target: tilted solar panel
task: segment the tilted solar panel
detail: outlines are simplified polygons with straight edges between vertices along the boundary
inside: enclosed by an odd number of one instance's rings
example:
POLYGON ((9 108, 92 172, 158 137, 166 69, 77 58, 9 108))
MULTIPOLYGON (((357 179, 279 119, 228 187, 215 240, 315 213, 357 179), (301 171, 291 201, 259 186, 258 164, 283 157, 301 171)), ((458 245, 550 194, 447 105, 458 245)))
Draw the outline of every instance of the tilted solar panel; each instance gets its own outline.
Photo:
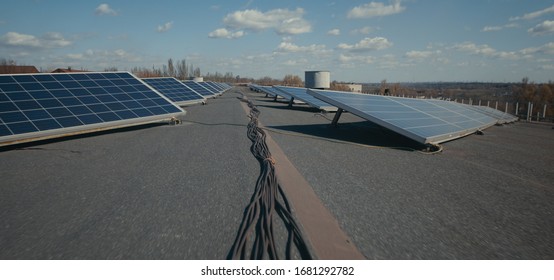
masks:
POLYGON ((347 111, 424 144, 437 144, 471 134, 495 124, 496 119, 473 110, 462 104, 439 100, 415 99, 342 92, 309 89, 308 93, 343 110, 347 111))
POLYGON ((203 86, 209 90, 213 93, 217 95, 222 92, 221 91, 221 90, 215 87, 209 83, 205 82, 199 82, 199 84, 203 86))
POLYGON ((81 73, 31 74, 0 75, 0 145, 5 145, 36 140, 111 128, 127 126, 169 119, 181 115, 186 112, 152 89, 128 72, 116 72, 94 73, 81 73))
POLYGON ((275 96, 281 97, 287 101, 289 101, 294 98, 288 93, 284 91, 281 91, 276 89, 271 86, 260 86, 258 85, 257 87, 260 91, 265 93, 272 97, 276 97, 275 96))
POLYGON ((206 81, 208 82, 204 82, 219 90, 220 93, 224 92, 224 91, 228 89, 225 87, 220 83, 212 82, 210 81, 206 81))
POLYGON ((270 86, 257 86, 257 89, 264 93, 265 93, 270 97, 272 97, 279 96, 280 92, 274 88, 270 86))
POLYGON ((518 117, 515 116, 508 113, 503 112, 490 107, 484 106, 475 106, 467 105, 467 106, 484 114, 488 115, 497 119, 499 124, 509 123, 514 122, 518 120, 518 117))
POLYGON ((182 83, 176 79, 172 77, 163 77, 159 78, 147 78, 141 79, 146 83, 178 105, 184 105, 198 103, 205 103, 205 98, 201 95, 197 93, 186 85, 182 83))
POLYGON ((211 91, 207 89, 203 86, 196 82, 188 80, 189 81, 182 81, 182 83, 183 83, 196 92, 200 94, 206 98, 213 97, 216 95, 211 91))
POLYGON ((323 101, 312 96, 307 93, 307 88, 294 87, 278 86, 272 86, 279 91, 284 92, 294 98, 304 102, 313 107, 317 108, 321 110, 330 112, 331 111, 337 111, 337 108, 323 101))

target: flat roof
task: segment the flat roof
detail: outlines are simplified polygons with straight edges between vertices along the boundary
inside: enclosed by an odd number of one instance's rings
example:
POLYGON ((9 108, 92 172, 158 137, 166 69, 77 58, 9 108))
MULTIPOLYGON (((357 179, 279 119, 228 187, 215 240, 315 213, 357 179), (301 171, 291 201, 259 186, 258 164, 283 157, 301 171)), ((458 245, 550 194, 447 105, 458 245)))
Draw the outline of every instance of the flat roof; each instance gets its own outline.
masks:
MULTIPOLYGON (((442 153, 427 154, 420 151, 421 144, 345 112, 337 127, 329 125, 335 113, 319 113, 310 108, 290 107, 242 87, 236 87, 205 106, 189 106, 182 125, 157 124, 4 148, 0 152, 0 248, 1 259, 226 259, 254 190, 261 167, 250 151, 251 142, 247 137, 248 116, 240 97, 245 96, 260 109, 259 121, 269 137, 279 180, 286 184, 289 169, 298 173, 354 247, 366 259, 552 259, 554 255, 554 237, 551 232, 554 221, 554 174, 551 169, 554 158, 554 129, 550 126, 522 122, 489 128, 481 135, 473 135, 444 143, 442 153)), ((305 207, 289 192, 294 214, 315 251, 322 252, 317 258, 339 258, 337 253, 323 251, 310 221, 313 217, 305 218, 305 207)), ((276 239, 280 245, 287 240, 278 225, 276 239)))

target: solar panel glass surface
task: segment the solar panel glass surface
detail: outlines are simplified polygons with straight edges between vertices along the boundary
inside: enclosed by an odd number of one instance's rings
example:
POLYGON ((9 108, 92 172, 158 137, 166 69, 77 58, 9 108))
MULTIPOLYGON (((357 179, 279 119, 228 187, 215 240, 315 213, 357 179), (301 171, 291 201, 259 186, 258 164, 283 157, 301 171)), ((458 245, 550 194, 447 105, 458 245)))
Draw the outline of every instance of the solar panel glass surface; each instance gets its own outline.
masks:
POLYGON ((515 116, 508 113, 503 112, 490 107, 484 106, 471 106, 472 109, 482 113, 488 115, 497 119, 499 124, 515 122, 519 119, 515 116))
POLYGON ((465 105, 452 102, 437 100, 415 99, 341 92, 309 89, 308 93, 322 100, 387 128, 421 143, 439 143, 467 135, 495 124, 496 119, 473 110, 465 105))
POLYGON ((322 110, 329 111, 335 111, 338 109, 323 101, 312 96, 307 93, 307 88, 294 87, 276 86, 272 86, 279 91, 284 92, 295 98, 308 104, 313 107, 318 108, 322 110))
POLYGON ((217 88, 211 84, 207 82, 200 82, 200 85, 204 86, 206 88, 211 91, 211 92, 215 94, 218 94, 222 91, 218 88, 217 88))
POLYGON ((180 105, 187 104, 204 102, 205 98, 201 95, 197 93, 193 90, 173 77, 165 77, 161 78, 146 78, 142 80, 172 101, 180 105))
POLYGON ((211 97, 215 95, 213 92, 207 89, 198 83, 193 81, 184 81, 181 83, 183 83, 196 92, 200 94, 205 97, 211 97))
POLYGON ((105 73, 77 73, 0 75, 0 142, 9 141, 20 138, 37 137, 48 134, 64 133, 70 130, 75 131, 90 128, 109 127, 115 123, 119 124, 150 121, 154 119, 168 118, 172 115, 184 113, 184 111, 130 74, 126 72, 107 72, 105 73), (33 133, 35 134, 24 136, 21 135, 33 133))
POLYGON ((218 89, 220 93, 225 91, 226 90, 228 89, 221 83, 214 82, 210 81, 207 81, 209 82, 205 82, 211 85, 217 89, 218 89))

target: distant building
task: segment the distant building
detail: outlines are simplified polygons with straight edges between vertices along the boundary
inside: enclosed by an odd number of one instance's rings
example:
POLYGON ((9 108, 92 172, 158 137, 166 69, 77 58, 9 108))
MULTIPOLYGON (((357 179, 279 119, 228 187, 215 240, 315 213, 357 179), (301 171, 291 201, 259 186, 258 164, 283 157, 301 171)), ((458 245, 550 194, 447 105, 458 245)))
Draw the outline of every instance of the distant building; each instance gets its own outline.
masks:
POLYGON ((35 73, 39 73, 38 69, 34 66, 29 66, 9 65, 0 65, 0 74, 18 74, 35 73))
POLYGON ((73 69, 70 67, 66 68, 58 68, 52 71, 51 73, 66 73, 83 72, 89 72, 91 71, 83 70, 77 70, 73 69))
POLYGON ((348 87, 349 91, 354 92, 362 93, 362 86, 361 84, 347 83, 342 83, 340 84, 336 84, 340 86, 348 87))

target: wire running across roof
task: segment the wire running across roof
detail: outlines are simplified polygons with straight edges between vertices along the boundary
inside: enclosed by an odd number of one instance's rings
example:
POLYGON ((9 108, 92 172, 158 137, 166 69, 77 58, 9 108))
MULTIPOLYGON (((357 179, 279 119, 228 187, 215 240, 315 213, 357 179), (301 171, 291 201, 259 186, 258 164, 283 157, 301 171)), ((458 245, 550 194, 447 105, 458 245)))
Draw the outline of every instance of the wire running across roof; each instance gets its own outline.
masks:
POLYGON ((333 111, 337 111, 337 107, 331 105, 323 101, 312 96, 307 93, 307 88, 294 87, 278 86, 272 86, 279 91, 283 92, 289 95, 293 99, 297 99, 306 103, 311 106, 327 112, 333 111))
POLYGON ((201 85, 200 83, 189 80, 185 81, 182 81, 182 83, 186 85, 193 90, 198 93, 207 98, 215 97, 216 95, 214 92, 201 85))
POLYGON ((183 105, 199 103, 205 103, 205 98, 201 95, 190 88, 173 77, 161 77, 159 78, 143 78, 142 80, 150 86, 159 92, 178 105, 183 105))
POLYGON ((491 126, 497 123, 497 119, 481 113, 468 107, 468 105, 439 100, 417 99, 352 93, 309 89, 308 93, 313 96, 346 111, 396 132, 423 144, 436 144, 468 135, 491 126))
POLYGON ((0 75, 0 145, 5 145, 87 132, 140 124, 174 118, 186 112, 128 72, 88 72, 84 73, 25 74, 11 75, 0 75))

